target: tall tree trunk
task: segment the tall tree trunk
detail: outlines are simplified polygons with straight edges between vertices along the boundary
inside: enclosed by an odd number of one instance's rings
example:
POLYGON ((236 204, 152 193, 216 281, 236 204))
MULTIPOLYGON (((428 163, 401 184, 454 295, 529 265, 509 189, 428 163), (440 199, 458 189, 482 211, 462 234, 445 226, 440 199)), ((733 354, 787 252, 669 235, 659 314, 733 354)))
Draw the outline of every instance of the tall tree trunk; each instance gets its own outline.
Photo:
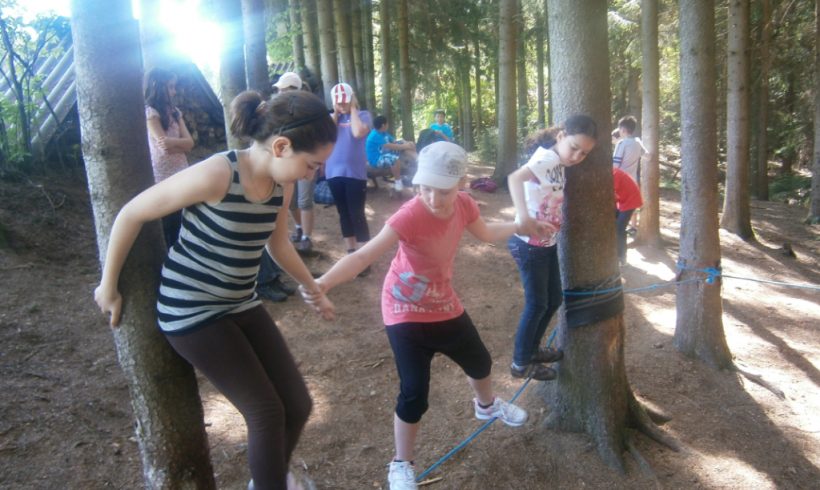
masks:
POLYGON ((321 84, 322 80, 321 60, 319 44, 319 37, 317 23, 316 0, 301 0, 302 9, 301 16, 303 34, 303 38, 305 49, 305 63, 308 70, 315 76, 317 81, 321 84))
POLYGON ((246 84, 249 89, 256 90, 266 96, 271 93, 271 86, 268 74, 267 51, 265 40, 264 5, 263 0, 241 0, 242 20, 243 26, 246 80, 246 84))
POLYGON ((302 16, 300 0, 289 0, 289 14, 291 30, 291 38, 293 58, 297 70, 305 66, 305 59, 304 41, 301 18, 302 16))
POLYGON ((481 59, 480 42, 478 36, 474 35, 473 39, 474 45, 474 51, 475 55, 474 60, 475 92, 476 90, 475 105, 475 116, 476 136, 480 138, 484 130, 482 119, 482 100, 481 77, 482 73, 481 66, 481 59))
POLYGON ((334 23, 336 38, 336 45, 338 49, 338 59, 340 63, 340 81, 347 83, 353 87, 357 94, 359 93, 357 83, 354 57, 353 52, 351 25, 349 19, 351 0, 333 0, 334 18, 334 23))
POLYGON ((146 72, 155 67, 170 69, 174 63, 168 48, 170 41, 170 36, 168 31, 159 19, 160 5, 160 0, 140 0, 140 10, 141 14, 140 27, 141 41, 144 67, 146 72))
POLYGON ((398 14, 399 60, 400 102, 402 129, 402 138, 408 141, 415 141, 413 122, 413 96, 409 50, 409 35, 408 0, 398 0, 399 4, 398 14))
POLYGON ((319 40, 321 59, 321 68, 323 85, 323 89, 326 105, 332 108, 332 103, 330 95, 330 90, 335 84, 339 82, 339 78, 333 19, 333 0, 316 0, 318 25, 319 29, 319 40))
POLYGON ((361 0, 353 0, 349 3, 351 11, 349 16, 351 25, 352 49, 354 63, 354 67, 356 82, 356 88, 360 104, 364 107, 369 109, 367 98, 367 87, 364 78, 364 56, 361 31, 362 21, 361 0))
MULTIPOLYGON (((128 383, 136 424, 136 433, 142 459, 144 486, 152 489, 215 488, 201 404, 193 369, 173 351, 156 326, 156 294, 161 263, 165 254, 159 223, 151 223, 142 230, 124 266, 119 285, 124 300, 121 326, 112 331, 119 361, 128 383)), ((111 225, 119 209, 136 194, 153 183, 147 140, 141 82, 142 72, 138 25, 132 18, 130 0, 73 0, 71 21, 74 44, 74 60, 83 152, 90 191, 100 257, 105 257, 111 225)))
POLYGON ((458 62, 461 68, 460 79, 462 98, 462 123, 461 127, 462 139, 462 145, 466 151, 472 151, 474 146, 472 112, 471 101, 472 99, 470 77, 470 71, 471 61, 469 49, 466 38, 463 40, 462 59, 458 62))
POLYGON ((224 27, 224 38, 220 55, 220 95, 223 108, 226 130, 226 138, 228 149, 243 148, 243 143, 232 135, 230 129, 230 103, 238 94, 246 89, 246 77, 245 68, 242 12, 240 0, 217 0, 215 4, 217 8, 217 18, 221 19, 224 27))
POLYGON ((814 101, 815 105, 814 122, 814 159, 812 173, 812 185, 810 211, 807 219, 807 223, 816 224, 820 223, 820 0, 816 0, 815 5, 815 56, 814 79, 814 101))
POLYGON ((769 108, 769 74, 771 63, 769 48, 771 42, 772 16, 770 0, 761 0, 762 8, 760 22, 761 27, 760 50, 760 81, 758 107, 757 159, 755 185, 755 195, 757 199, 765 201, 769 199, 768 182, 768 130, 769 108))
MULTIPOLYGON (((608 51, 599 47, 607 43, 607 6, 605 0, 574 2, 554 0, 549 5, 549 42, 554 55, 551 59, 552 99, 557 121, 562 121, 572 114, 586 113, 599 123, 599 142, 582 164, 565 170, 567 180, 564 192, 564 219, 559 241, 562 281, 567 290, 600 284, 610 277, 618 277, 615 241, 615 226, 611 211, 614 202, 611 172, 610 145, 608 135, 610 115, 608 51)), ((590 325, 568 328, 565 309, 560 310, 558 340, 565 353, 556 383, 543 383, 541 391, 550 401, 552 412, 547 422, 549 426, 571 431, 582 431, 591 435, 603 460, 612 467, 623 468, 622 454, 626 445, 626 428, 630 391, 624 367, 624 328, 621 305, 615 316, 599 319, 590 325)))
POLYGON ((545 96, 546 101, 548 102, 547 109, 546 127, 554 125, 553 109, 553 105, 551 102, 553 94, 551 64, 551 43, 549 39, 549 0, 544 0, 544 27, 547 34, 546 38, 545 54, 545 58, 547 65, 547 69, 548 77, 545 86, 548 92, 545 96))
MULTIPOLYGON (((698 3, 680 0, 681 138, 682 172, 680 252, 680 280, 704 277, 703 268, 719 268, 721 258, 718 227, 717 155, 715 41, 715 19, 713 0, 703 0, 698 3)), ((676 298, 677 318, 674 340, 675 347, 686 355, 698 358, 717 369, 732 366, 731 355, 725 339, 722 321, 721 280, 717 277, 713 282, 700 281, 678 284, 676 298)))
POLYGON ((379 5, 380 29, 381 55, 381 87, 382 91, 381 95, 382 113, 395 128, 395 123, 392 116, 391 98, 392 69, 390 51, 391 40, 390 27, 390 22, 392 9, 390 0, 380 0, 379 5))
POLYGON ((526 24, 521 0, 517 0, 515 22, 516 26, 516 50, 517 54, 516 59, 517 93, 517 122, 520 129, 519 134, 526 133, 528 112, 529 112, 528 102, 527 63, 527 45, 526 24))
POLYGON ((727 57, 728 61, 727 130, 727 170, 721 227, 737 235, 744 240, 752 239, 754 235, 751 224, 751 218, 749 188, 749 85, 750 81, 749 70, 749 25, 750 11, 749 0, 729 0, 727 57))
POLYGON ((516 49, 515 20, 517 0, 500 0, 499 5, 498 89, 498 141, 495 172, 492 178, 501 183, 517 167, 516 102, 516 72, 515 59, 516 49))
POLYGON ((641 191, 643 198, 643 205, 640 211, 640 217, 636 242, 651 247, 659 247, 661 242, 660 227, 660 210, 659 187, 660 183, 659 160, 659 58, 658 35, 658 0, 641 0, 642 77, 643 92, 641 136, 648 154, 642 158, 641 179, 641 191))
POLYGON ((535 34, 536 66, 537 73, 536 82, 537 125, 538 128, 544 128, 546 124, 545 101, 545 96, 544 57, 545 25, 544 17, 540 8, 537 8, 535 34))
POLYGON ((361 11, 361 31, 363 55, 364 60, 363 77, 363 84, 368 108, 375 111, 377 106, 375 95, 375 76, 374 61, 372 4, 371 0, 359 0, 361 11))

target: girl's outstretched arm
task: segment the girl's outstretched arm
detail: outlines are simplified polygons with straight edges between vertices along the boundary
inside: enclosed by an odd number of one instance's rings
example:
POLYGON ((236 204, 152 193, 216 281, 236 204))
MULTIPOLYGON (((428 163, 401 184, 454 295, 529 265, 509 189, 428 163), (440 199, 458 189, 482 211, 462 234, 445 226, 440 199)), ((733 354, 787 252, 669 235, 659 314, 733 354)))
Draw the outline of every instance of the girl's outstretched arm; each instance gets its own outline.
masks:
MULTIPOLYGON (((352 280, 368 266, 393 247, 399 240, 399 236, 389 225, 385 225, 381 231, 361 248, 355 252, 346 256, 338 261, 333 267, 320 278, 316 282, 321 292, 325 293, 337 285, 352 280)), ((318 296, 315 292, 309 291, 305 287, 300 287, 300 291, 306 301, 315 308, 318 296)))
POLYGON ((496 242, 510 237, 517 230, 517 226, 515 222, 487 223, 480 216, 465 228, 476 238, 485 242, 496 242))
POLYGON ((118 290, 119 277, 124 263, 144 223, 155 220, 195 203, 207 201, 218 201, 224 197, 230 185, 231 171, 225 156, 217 155, 184 170, 147 189, 135 197, 124 206, 118 214, 111 229, 100 285, 95 290, 95 300, 103 313, 110 314, 110 326, 117 326, 120 321, 122 299, 118 290))
POLYGON ((276 226, 268 242, 268 250, 274 260, 280 267, 300 284, 300 288, 314 293, 317 299, 312 305, 328 320, 332 319, 334 314, 334 306, 326 297, 314 279, 312 275, 296 251, 288 236, 288 205, 292 196, 294 185, 290 184, 285 187, 284 203, 277 217, 276 226))

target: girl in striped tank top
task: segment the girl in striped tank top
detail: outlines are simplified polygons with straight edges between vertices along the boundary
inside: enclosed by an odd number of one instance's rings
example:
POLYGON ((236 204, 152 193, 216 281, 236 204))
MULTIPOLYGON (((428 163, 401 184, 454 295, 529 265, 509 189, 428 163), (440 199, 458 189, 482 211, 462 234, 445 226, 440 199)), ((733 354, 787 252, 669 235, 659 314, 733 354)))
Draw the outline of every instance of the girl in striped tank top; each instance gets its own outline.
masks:
MULTIPOLYGON (((160 182, 135 197, 119 213, 112 228, 101 282, 95 291, 95 300, 103 312, 110 314, 112 327, 119 324, 122 301, 117 285, 122 266, 143 224, 182 209, 182 229, 163 266, 157 309, 159 327, 175 350, 208 378, 244 416, 248 432, 248 453, 253 489, 298 488, 288 472, 289 461, 313 405, 308 390, 283 337, 255 294, 255 283, 263 250, 266 246, 277 263, 306 289, 323 295, 290 242, 287 232, 287 207, 295 180, 312 178, 331 153, 336 139, 336 126, 320 98, 306 92, 287 92, 265 101, 260 93, 249 91, 236 96, 231 105, 231 133, 253 140, 249 148, 217 154, 160 182)), ((321 315, 331 319, 334 307, 325 297, 321 302, 321 315)))

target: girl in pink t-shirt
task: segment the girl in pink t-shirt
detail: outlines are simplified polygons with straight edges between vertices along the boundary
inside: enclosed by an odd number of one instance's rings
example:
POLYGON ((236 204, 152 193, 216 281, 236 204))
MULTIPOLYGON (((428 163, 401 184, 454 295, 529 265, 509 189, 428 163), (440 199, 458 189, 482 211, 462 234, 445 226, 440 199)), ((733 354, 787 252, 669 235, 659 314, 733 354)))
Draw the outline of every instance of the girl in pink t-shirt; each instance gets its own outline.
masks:
MULTIPOLYGON (((390 465, 389 478, 391 488, 416 488, 413 466, 415 442, 421 417, 427 411, 431 360, 437 352, 447 355, 463 369, 475 393, 474 406, 475 416, 480 419, 499 418, 508 425, 520 427, 528 418, 523 409, 494 396, 490 375, 492 360, 475 327, 452 287, 453 264, 459 241, 465 230, 481 240, 489 242, 501 240, 515 233, 518 228, 514 222, 488 224, 482 219, 476 203, 468 194, 458 191, 466 170, 467 156, 462 148, 450 142, 437 142, 426 147, 418 155, 418 169, 412 184, 420 186, 418 195, 403 205, 387 222, 379 234, 356 252, 345 257, 317 281, 322 293, 353 278, 398 243, 398 250, 385 279, 381 297, 382 314, 400 378, 400 390, 394 415, 395 457, 390 465)), ((303 291, 306 300, 310 303, 321 298, 303 291)))

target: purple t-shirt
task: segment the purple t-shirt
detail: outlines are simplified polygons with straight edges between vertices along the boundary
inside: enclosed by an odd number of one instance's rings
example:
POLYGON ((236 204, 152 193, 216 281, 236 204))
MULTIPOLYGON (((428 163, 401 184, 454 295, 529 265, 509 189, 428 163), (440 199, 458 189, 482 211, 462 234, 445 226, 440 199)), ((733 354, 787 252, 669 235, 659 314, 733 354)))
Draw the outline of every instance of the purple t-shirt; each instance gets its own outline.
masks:
MULTIPOLYGON (((347 177, 360 180, 367 180, 367 160, 365 148, 367 134, 359 138, 353 138, 350 118, 350 114, 341 114, 337 121, 338 130, 336 143, 333 151, 325 164, 325 174, 328 179, 336 177, 347 177)), ((368 111, 359 111, 359 118, 366 126, 371 126, 371 117, 368 111)))

